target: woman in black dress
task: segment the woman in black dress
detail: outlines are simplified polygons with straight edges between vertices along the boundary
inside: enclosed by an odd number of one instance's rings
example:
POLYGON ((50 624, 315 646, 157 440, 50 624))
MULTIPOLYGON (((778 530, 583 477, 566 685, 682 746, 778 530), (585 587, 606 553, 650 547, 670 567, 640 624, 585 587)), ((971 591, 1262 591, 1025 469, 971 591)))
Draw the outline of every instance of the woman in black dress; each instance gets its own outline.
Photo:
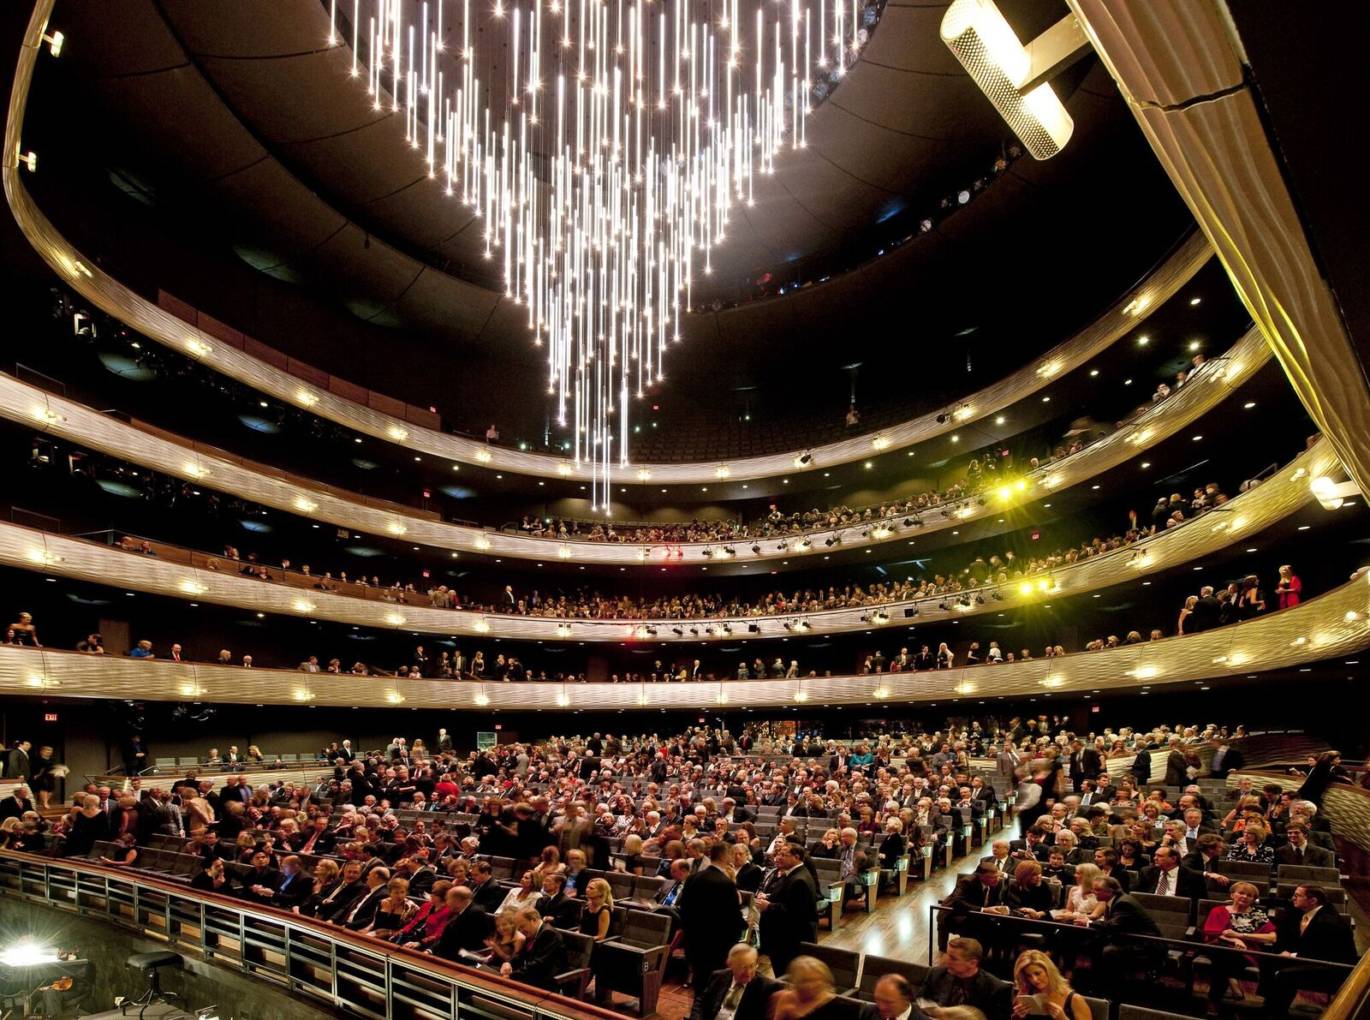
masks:
POLYGON ((51 746, 43 746, 39 750, 31 765, 30 787, 37 797, 40 810, 49 809, 51 796, 55 790, 61 771, 51 746))
POLYGON ((81 797, 81 806, 73 811, 69 819, 67 833, 58 855, 65 857, 87 856, 95 842, 107 839, 109 835, 109 821, 107 815, 100 809, 99 798, 92 793, 81 797))
POLYGON ((609 934, 613 906, 611 889, 606 879, 596 878, 587 885, 585 891, 585 906, 581 915, 580 934, 589 935, 597 942, 605 941, 609 934))
POLYGON ((789 986, 773 994, 770 1005, 770 1020, 856 1020, 860 1015, 860 1003, 836 995, 834 977, 826 964, 811 956, 798 956, 791 962, 785 976, 789 986))

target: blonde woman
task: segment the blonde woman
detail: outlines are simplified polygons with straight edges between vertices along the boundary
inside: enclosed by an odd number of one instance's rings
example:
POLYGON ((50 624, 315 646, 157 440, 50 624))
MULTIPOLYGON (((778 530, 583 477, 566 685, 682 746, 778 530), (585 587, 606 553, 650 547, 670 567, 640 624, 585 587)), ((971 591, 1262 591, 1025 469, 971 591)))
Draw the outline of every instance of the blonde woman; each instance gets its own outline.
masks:
POLYGON ((387 885, 387 895, 377 906, 372 925, 362 933, 380 939, 387 939, 402 929, 417 908, 408 898, 409 881, 403 878, 391 878, 387 885))
POLYGON ((1103 914, 1105 906, 1098 901, 1093 892, 1093 883, 1102 874, 1096 865, 1086 863, 1077 866, 1075 872, 1075 884, 1068 890, 1064 908, 1052 910, 1052 919, 1057 921, 1072 922, 1079 918, 1094 920, 1103 914))
POLYGON ((525 940, 523 933, 517 929, 517 921, 520 910, 503 910, 494 916, 494 933, 485 939, 484 943, 492 953, 490 964, 497 967, 501 962, 511 962, 520 950, 525 940))
POLYGON ((836 1020, 847 1012, 841 1008, 845 1004, 836 1002, 835 981, 829 968, 815 957, 799 956, 791 962, 785 976, 789 987, 776 992, 771 998, 770 1009, 771 1020, 799 1020, 808 1016, 814 1020, 836 1020))
POLYGON ((612 916, 613 901, 611 889, 607 880, 599 877, 590 881, 585 890, 585 903, 580 922, 580 934, 592 936, 597 943, 608 938, 612 916))
POLYGON ((1014 967, 1015 996, 1012 1011, 1014 1018, 1022 1018, 1032 1015, 1049 1015, 1055 1020, 1090 1020, 1092 1014, 1088 1003, 1072 989, 1050 958, 1040 950, 1027 950, 1020 955, 1014 967))

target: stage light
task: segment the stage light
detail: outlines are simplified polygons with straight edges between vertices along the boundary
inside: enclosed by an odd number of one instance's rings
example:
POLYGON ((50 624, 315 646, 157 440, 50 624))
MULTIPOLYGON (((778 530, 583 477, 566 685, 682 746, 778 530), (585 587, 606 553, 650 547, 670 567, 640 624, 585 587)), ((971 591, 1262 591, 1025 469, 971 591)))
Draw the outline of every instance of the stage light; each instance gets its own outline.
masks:
MULTIPOLYGON (((1060 152, 1072 135, 1073 121, 1045 78, 1087 50, 1088 42, 1073 15, 1069 15, 1025 47, 992 0, 954 0, 941 21, 940 34, 944 42, 1035 159, 1044 160, 1060 152)), ((957 197, 962 204, 969 200, 969 193, 962 191, 957 197)))
POLYGON ((33 967, 58 961, 58 955, 53 947, 40 943, 31 937, 24 937, 0 953, 0 962, 7 966, 16 968, 33 967))

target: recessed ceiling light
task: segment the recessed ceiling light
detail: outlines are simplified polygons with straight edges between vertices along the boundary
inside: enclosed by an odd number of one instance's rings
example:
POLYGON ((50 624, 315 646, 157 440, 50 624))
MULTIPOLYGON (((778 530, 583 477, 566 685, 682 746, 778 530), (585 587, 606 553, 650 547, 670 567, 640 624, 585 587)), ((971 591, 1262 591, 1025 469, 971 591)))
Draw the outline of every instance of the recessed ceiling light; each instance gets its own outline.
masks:
POLYGON ((1196 297, 1190 299, 1189 305, 1196 306, 1200 304, 1202 299, 1196 296, 1196 297))
POLYGON ((863 466, 867 469, 873 468, 873 463, 870 461, 866 461, 863 466))
POLYGON ((1253 409, 1256 405, 1256 401, 1249 401, 1243 404, 1243 409, 1248 410, 1253 409))
MULTIPOLYGON (((789 484, 789 479, 782 479, 782 484, 789 484)), ((663 491, 665 491, 664 488, 663 491)))
POLYGON ((1098 484, 1094 484, 1091 488, 1093 489, 1091 490, 1099 490, 1101 486, 1098 484))
POLYGON ((1051 400, 1051 396, 1042 396, 1042 403, 1049 403, 1051 400))
POLYGON ((1203 435, 1199 434, 1191 437, 1192 441, 1197 442, 1203 440, 1203 435))
POLYGON ((1188 346, 1189 351, 1198 351, 1201 346, 1201 341, 1196 339, 1191 341, 1188 346))
POLYGON ((1248 553, 1253 553, 1257 552, 1257 547, 1250 547, 1245 550, 1248 553))
POLYGON ((1043 506, 1045 508, 1051 508, 1052 504, 1050 503, 1044 503, 1043 506))
POLYGON ((537 484, 541 487, 545 485, 544 481, 539 480, 537 484))
POLYGON ((1149 344, 1150 338, 1148 335, 1141 335, 1137 337, 1137 342, 1139 346, 1145 346, 1149 344))
POLYGON ((1004 425, 1006 421, 1005 416, 1000 415, 995 418, 995 425, 1004 425))
POLYGON ((1096 377, 1100 374, 1098 369, 1094 369, 1090 371, 1090 377, 1096 377))
POLYGON ((1124 381, 1124 386, 1128 386, 1132 385, 1133 381, 1130 377, 1124 381))
POLYGON ((959 435, 954 434, 950 437, 950 441, 953 443, 959 442, 959 435))
POLYGON ((1302 525, 1297 528, 1298 531, 1305 531, 1310 529, 1310 525, 1302 525))
POLYGON ((1147 469, 1152 465, 1147 461, 1143 461, 1140 466, 1143 469, 1147 469))

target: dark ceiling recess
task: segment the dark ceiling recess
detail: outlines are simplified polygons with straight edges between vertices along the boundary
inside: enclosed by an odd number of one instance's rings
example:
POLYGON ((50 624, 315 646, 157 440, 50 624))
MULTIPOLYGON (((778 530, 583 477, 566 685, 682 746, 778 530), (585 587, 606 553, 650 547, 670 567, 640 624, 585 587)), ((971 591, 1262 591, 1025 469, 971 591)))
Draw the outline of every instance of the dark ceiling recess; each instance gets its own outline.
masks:
MULTIPOLYGON (((757 453, 807 444, 792 437, 840 423, 852 392, 844 365, 863 360, 856 396, 869 428, 943 405, 1020 366, 1087 322, 1144 274, 1191 224, 1097 60, 1078 63, 1058 83, 1078 127, 1068 150, 1045 164, 1021 158, 992 173, 1014 140, 936 36, 942 8, 889 5, 855 70, 811 118, 808 150, 790 154, 754 208, 740 211, 715 268, 713 293, 696 290, 697 311, 685 321, 685 343, 671 350, 654 412, 634 414, 646 435, 710 431, 727 451, 757 453), (805 285, 759 297, 754 282, 765 275, 805 285), (969 188, 975 198, 948 214, 939 203, 969 188)), ((32 183, 46 212, 76 241, 150 291, 163 288, 292 356, 412 404, 437 407, 450 428, 479 433, 496 421, 504 434, 551 438, 543 364, 528 340, 526 312, 462 276, 461 208, 415 177, 391 131, 338 75, 340 54, 321 47, 328 11, 314 0, 290 0, 264 19, 255 5, 181 5, 132 0, 124 5, 58 4, 69 52, 40 66, 25 133, 43 141, 45 170, 32 183)), ((1065 12, 1055 0, 1006 2, 1010 22, 1026 38, 1065 12)))

